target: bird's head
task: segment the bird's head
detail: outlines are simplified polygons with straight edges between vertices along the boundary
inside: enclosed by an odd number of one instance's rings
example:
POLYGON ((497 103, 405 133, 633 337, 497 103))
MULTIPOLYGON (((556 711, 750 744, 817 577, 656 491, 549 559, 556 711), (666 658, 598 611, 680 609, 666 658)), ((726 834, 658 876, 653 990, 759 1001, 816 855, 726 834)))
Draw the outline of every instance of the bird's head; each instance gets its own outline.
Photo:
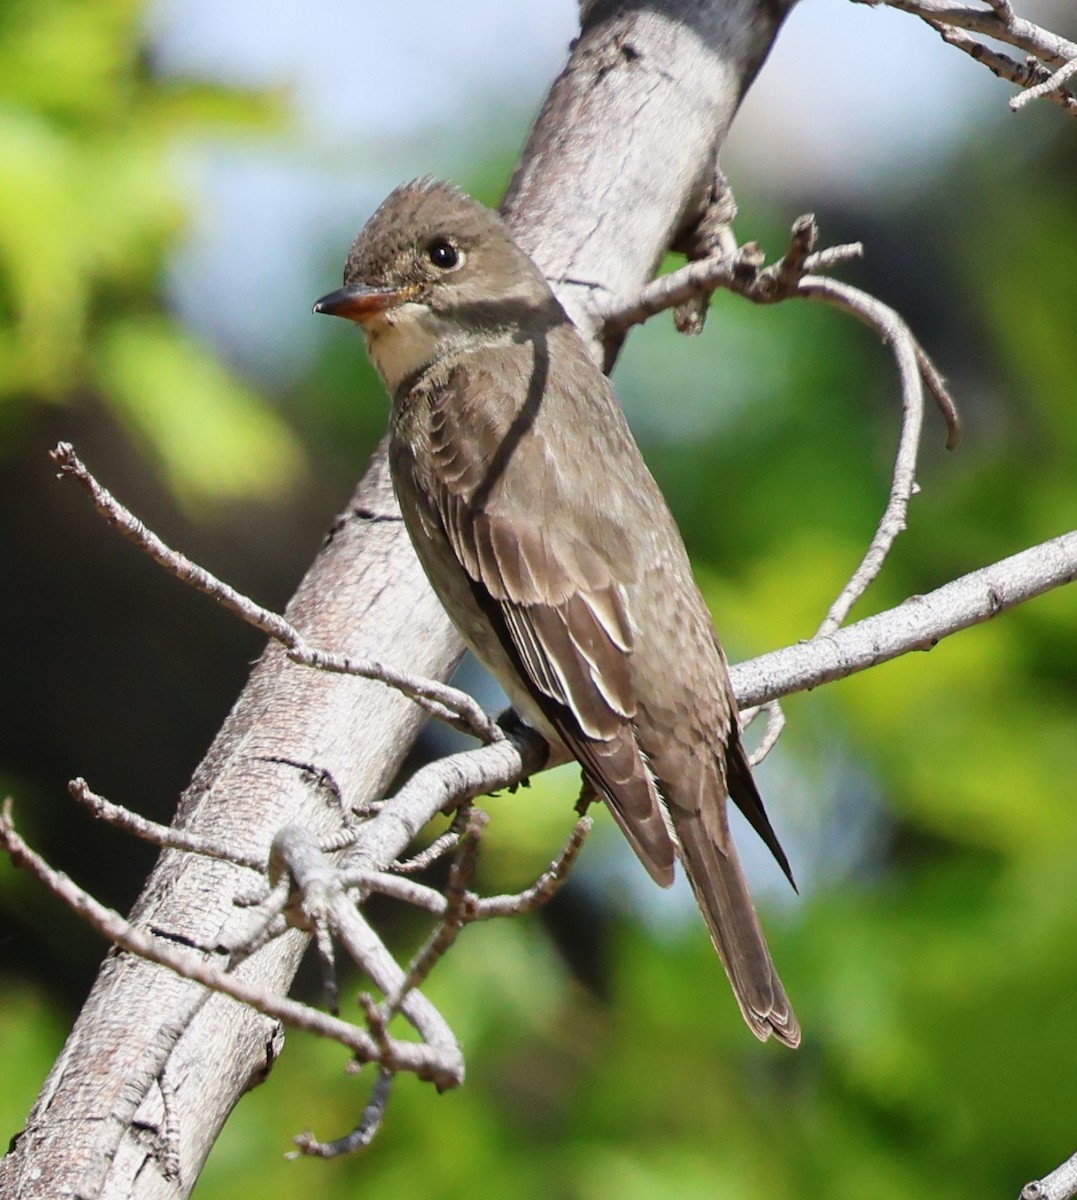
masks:
POLYGON ((447 352, 510 327, 564 318, 545 279, 529 257, 516 245, 499 215, 446 183, 423 178, 395 189, 373 215, 353 243, 345 266, 343 287, 317 300, 313 311, 348 318, 364 328, 371 356, 392 393, 401 380, 447 352))

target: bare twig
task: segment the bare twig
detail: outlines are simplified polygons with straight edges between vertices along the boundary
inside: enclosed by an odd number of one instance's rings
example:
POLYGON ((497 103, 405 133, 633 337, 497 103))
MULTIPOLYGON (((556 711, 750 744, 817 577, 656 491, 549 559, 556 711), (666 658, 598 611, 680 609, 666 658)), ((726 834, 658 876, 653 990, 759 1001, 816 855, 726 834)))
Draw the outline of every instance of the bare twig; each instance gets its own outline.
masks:
POLYGON ((566 881, 592 826, 592 819, 582 815, 577 821, 569 838, 558 857, 550 863, 548 868, 531 887, 520 893, 480 899, 473 897, 470 909, 470 919, 482 920, 534 911, 549 901, 566 881))
POLYGON ((947 429, 946 449, 953 451, 957 448, 961 439, 961 419, 954 399, 949 392, 940 373, 919 342, 913 337, 913 347, 922 381, 928 389, 944 419, 947 429))
POLYGON ((932 592, 910 598, 897 607, 828 634, 731 666, 730 674, 739 703, 746 707, 848 676, 915 650, 931 650, 941 639, 993 617, 1028 600, 1077 579, 1077 530, 1060 536, 953 581, 932 592))
POLYGON ((383 1123, 395 1075, 383 1070, 379 1074, 366 1107, 356 1128, 348 1135, 330 1142, 320 1142, 309 1132, 299 1135, 293 1139, 297 1149, 284 1156, 289 1159, 305 1156, 332 1158, 352 1153, 370 1144, 380 1129, 383 1123))
POLYGON ((372 679, 398 690, 435 717, 486 742, 502 740, 504 733, 492 718, 468 694, 438 682, 399 671, 387 664, 311 648, 296 628, 279 615, 259 605, 167 545, 106 490, 85 467, 69 443, 60 442, 50 454, 62 474, 76 480, 90 496, 99 513, 114 527, 178 580, 188 583, 264 634, 281 643, 296 663, 331 672, 372 679))
POLYGON ((1035 98, 1050 97, 1061 103, 1067 108, 1077 107, 1077 99, 1065 89, 1064 84, 1077 73, 1077 56, 1060 67, 1052 74, 1040 82, 1031 86, 1023 93, 1009 100, 1011 109, 1017 111, 1035 98))
POLYGON ((180 1177, 180 1156, 179 1151, 180 1131, 176 1115, 176 1093, 171 1081, 163 1075, 159 1075, 157 1081, 163 1107, 162 1136, 164 1144, 162 1167, 165 1178, 171 1181, 177 1181, 180 1177))
POLYGON ((223 860, 261 873, 266 869, 265 857, 240 854, 229 848, 223 847, 209 838, 180 829, 159 824, 108 800, 91 790, 86 781, 80 777, 68 782, 69 794, 98 818, 155 845, 194 853, 223 860))
POLYGON ((1009 0, 985 0, 985 6, 953 0, 853 0, 873 6, 882 4, 919 17, 937 31, 948 42, 980 62, 997 75, 1027 90, 1010 100, 1010 108, 1017 111, 1035 98, 1046 98, 1077 116, 1077 98, 1063 86, 1077 71, 1077 44, 1016 15, 1009 0), (1021 64, 963 32, 968 31, 1014 46, 1031 57, 1027 63, 1021 64))
POLYGON ((357 887, 364 896, 373 892, 410 905, 440 917, 445 909, 445 897, 435 889, 389 872, 341 871, 341 886, 350 890, 357 887))
MULTIPOLYGON (((791 257, 797 253, 793 249, 776 265, 775 275, 764 275, 759 270, 759 248, 753 243, 747 243, 732 254, 696 261, 656 279, 642 288, 631 303, 609 308, 603 315, 605 325, 622 332, 670 308, 676 308, 694 299, 705 297, 722 288, 748 294, 748 281, 764 277, 765 283, 755 285, 755 294, 748 297, 759 302, 770 302, 784 298, 795 290, 787 282, 783 289, 777 278, 787 281, 790 277, 791 257)), ((833 247, 799 258, 800 275, 830 268, 862 256, 863 250, 860 242, 833 247)))
POLYGON ((1077 1195, 1077 1153, 1042 1179, 1028 1183, 1021 1191, 1019 1200, 1068 1200, 1077 1195))
POLYGON ((916 489, 915 474, 923 417, 923 400, 920 369, 915 340, 905 323, 895 311, 857 288, 829 279, 803 278, 799 285, 801 290, 854 315, 877 330, 892 349, 901 379, 903 418, 888 501, 875 533, 860 564, 832 605, 817 632, 817 636, 824 636, 842 625, 851 609, 880 571, 893 544, 905 527, 909 502, 916 489))
POLYGON ((933 20, 927 21, 945 41, 983 65, 998 77, 1026 90, 1009 100, 1011 109, 1016 110, 1035 97, 1044 96, 1065 109, 1077 108, 1077 99, 1064 87, 1041 89, 1052 77, 1052 73, 1033 57, 1020 62, 990 47, 964 31, 933 20))
POLYGON ((764 760, 777 743, 785 727, 786 721, 784 711, 779 701, 773 700, 764 704, 748 709, 741 713, 742 730, 762 711, 767 711, 767 725, 764 735, 756 749, 749 756, 749 762, 754 767, 764 760))
POLYGON ((219 937, 215 949, 228 955, 228 964, 230 969, 285 932, 289 927, 284 915, 290 896, 290 880, 283 878, 268 890, 262 889, 262 894, 253 904, 245 897, 238 896, 233 899, 237 908, 248 908, 241 923, 234 924, 219 937))
POLYGON ((463 803, 458 809, 448 830, 437 838, 425 849, 406 859, 398 861, 392 865, 393 871, 402 874, 414 874, 426 869, 439 858, 456 847, 467 828, 470 818, 470 807, 463 803))
POLYGON ((450 872, 445 894, 445 909, 441 922, 415 956, 396 989, 388 994, 382 1015, 387 1020, 405 1003, 410 992, 422 985, 435 965, 453 945, 468 918, 469 887, 477 864, 477 851, 482 832, 488 820, 487 815, 480 810, 473 810, 469 817, 467 827, 459 842, 450 872))
POLYGON ((757 303, 769 304, 794 297, 808 297, 840 308, 869 325, 891 346, 901 379, 903 418, 888 502, 863 559, 830 608, 817 634, 823 635, 839 627, 881 569, 896 538, 905 527, 909 501, 916 490, 915 471, 923 419, 923 382, 927 384, 947 423, 949 448, 956 446, 959 438, 958 411, 938 371, 898 313, 857 287, 812 273, 861 255, 859 243, 815 252, 818 230, 813 216, 803 215, 794 222, 789 246, 781 259, 764 269, 762 252, 753 243, 740 248, 735 255, 694 263, 649 284, 631 305, 609 310, 607 318, 613 328, 620 330, 644 320, 667 307, 684 304, 689 297, 726 287, 757 303))

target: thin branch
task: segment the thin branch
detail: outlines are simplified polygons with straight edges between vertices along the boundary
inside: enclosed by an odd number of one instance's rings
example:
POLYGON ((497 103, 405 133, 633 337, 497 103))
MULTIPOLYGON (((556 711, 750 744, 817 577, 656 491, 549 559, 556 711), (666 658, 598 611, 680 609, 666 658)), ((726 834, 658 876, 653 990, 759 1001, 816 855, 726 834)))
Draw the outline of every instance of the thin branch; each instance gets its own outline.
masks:
POLYGON ((221 846, 210 838, 172 827, 159 824, 108 800, 91 790, 86 781, 80 777, 68 782, 68 792, 75 800, 86 807, 92 815, 141 839, 161 847, 185 851, 223 860, 261 873, 265 871, 266 863, 264 856, 243 855, 221 846))
POLYGON ((1077 109, 1077 99, 1065 87, 1041 89, 1052 77, 1052 73, 1032 56, 1022 63, 990 47, 964 31, 933 20, 926 22, 939 33, 942 39, 983 65, 999 78, 1027 90, 1009 100, 1010 108, 1015 111, 1035 97, 1044 96, 1064 109, 1077 109))
POLYGON ((547 903, 566 881, 586 838, 592 827, 592 819, 582 815, 577 821, 562 851, 530 888, 515 894, 484 898, 472 898, 469 915, 470 919, 481 920, 530 912, 547 903))
POLYGON ((359 888, 365 895, 374 892, 438 916, 442 915, 445 909, 445 900, 443 895, 435 889, 388 872, 344 871, 339 878, 344 889, 359 888))
POLYGON ((906 324, 895 311, 857 288, 831 279, 805 278, 799 281, 800 290, 856 316, 875 330, 891 346, 901 379, 903 418, 888 501, 875 533, 860 564, 832 605, 817 632, 817 636, 824 636, 842 625, 853 606, 878 575, 896 539, 905 528, 909 502, 916 490, 915 473, 923 420, 923 396, 916 342, 906 324))
POLYGON ((214 950, 228 955, 228 967, 233 970, 239 962, 249 957, 286 931, 290 926, 283 915, 290 896, 290 881, 283 877, 271 888, 263 893, 256 903, 249 903, 245 897, 237 896, 232 899, 237 908, 248 908, 241 923, 234 924, 219 936, 214 950))
POLYGON ((783 708, 778 700, 772 700, 765 704, 748 709, 741 713, 742 730, 762 711, 767 712, 767 725, 764 735, 759 744, 749 755, 749 763, 754 767, 763 761, 778 742, 786 724, 786 720, 783 708))
POLYGON ((181 1170, 179 1146, 181 1133, 176 1114, 176 1091, 171 1080, 162 1072, 157 1078, 163 1108, 162 1139, 165 1147, 162 1163, 162 1170, 165 1178, 174 1183, 180 1179, 181 1170))
POLYGON ((434 1081, 439 1091, 464 1081, 464 1064, 461 1049, 447 1022, 438 1009, 415 987, 405 988, 406 974, 372 927, 357 909, 341 896, 333 906, 333 925, 335 933, 353 960, 359 964, 386 996, 403 995, 395 1011, 400 1011, 416 1030, 438 1060, 450 1069, 451 1080, 434 1081))
POLYGON ((288 1160, 303 1156, 333 1158, 353 1153, 371 1143, 383 1124, 395 1077, 392 1073, 382 1070, 379 1074, 366 1107, 356 1128, 346 1136, 329 1142, 320 1142, 309 1132, 299 1135, 293 1139, 297 1149, 285 1155, 288 1160))
POLYGON ((1010 109, 1018 110, 1037 97, 1049 99, 1073 115, 1077 115, 1077 98, 1063 86, 1077 71, 1077 44, 1016 15, 1009 0, 984 0, 987 7, 951 0, 853 0, 873 6, 881 4, 917 16, 937 31, 946 41, 981 63, 998 76, 1027 90, 1010 100, 1010 109), (1030 62, 1021 64, 961 31, 969 31, 1013 46, 1030 56, 1030 62))
MULTIPOLYGON (((691 300, 708 296, 720 289, 743 291, 746 279, 757 278, 759 271, 759 248, 753 243, 748 243, 731 254, 697 261, 657 278, 642 288, 631 303, 609 307, 603 314, 604 324, 611 329, 623 332, 671 308, 675 308, 691 300)), ((863 248, 860 242, 835 246, 801 259, 802 274, 831 268, 839 264, 862 257, 863 248)), ((760 302, 785 298, 775 294, 776 288, 767 297, 760 294, 749 297, 760 302)), ((785 266, 788 255, 775 266, 785 266)))
POLYGON ((477 853, 482 832, 489 818, 480 810, 472 810, 467 828, 460 840, 449 875, 445 896, 445 909, 441 922, 415 956, 395 989, 389 993, 381 1014, 386 1021, 405 1004, 411 992, 422 985, 435 965, 453 945, 468 918, 468 890, 477 865, 477 853))
POLYGON ((941 376, 902 318, 893 309, 854 286, 811 273, 861 255, 859 243, 815 252, 818 228, 812 215, 802 215, 792 225, 790 244, 782 258, 767 268, 760 248, 750 243, 732 255, 693 263, 646 286, 632 304, 607 311, 606 319, 613 330, 622 330, 668 307, 684 304, 688 299, 723 286, 757 303, 769 304, 795 297, 814 299, 842 309, 874 329, 891 348, 900 374, 903 417, 887 505, 862 561, 829 610, 818 632, 823 635, 839 627, 880 571, 897 537, 905 527, 908 505, 916 490, 915 473, 923 419, 923 382, 935 400, 947 423, 949 449, 957 445, 960 429, 956 407, 941 376))
POLYGON ((952 451, 959 446, 961 438, 961 419, 954 399, 947 389, 944 379, 918 340, 913 337, 913 347, 921 378, 931 394, 947 426, 947 434, 946 449, 952 451))
POLYGON ((1020 1194, 1019 1200, 1068 1200, 1077 1195, 1077 1153, 1042 1179, 1026 1184, 1020 1194))
POLYGON ((1058 537, 973 572, 924 595, 911 597, 899 606, 833 632, 732 666, 730 672, 739 703, 746 707, 846 677, 915 650, 929 650, 947 636, 987 620, 1034 597, 1077 580, 1077 530, 1058 537))
POLYGON ((391 867, 394 872, 405 875, 417 873, 428 868, 435 861, 456 847, 467 829, 470 819, 470 809, 468 804, 462 804, 458 809, 448 830, 437 838, 425 849, 406 859, 395 862, 391 867))
POLYGON ((259 605, 167 545, 103 487, 82 463, 69 443, 60 442, 50 454, 63 476, 71 477, 81 485, 105 520, 176 578, 192 586, 270 638, 282 644, 294 662, 334 673, 358 676, 378 681, 401 692, 435 717, 485 742, 500 741, 505 734, 468 694, 433 680, 421 678, 379 662, 323 651, 309 645, 296 628, 279 615, 259 605))
POLYGON ((1064 106, 1068 108, 1077 106, 1077 100, 1063 87, 1070 78, 1077 74, 1077 56, 1063 65, 1041 82, 1030 87, 1023 93, 1009 100, 1011 109, 1017 111, 1035 98, 1049 97, 1064 102, 1064 106))

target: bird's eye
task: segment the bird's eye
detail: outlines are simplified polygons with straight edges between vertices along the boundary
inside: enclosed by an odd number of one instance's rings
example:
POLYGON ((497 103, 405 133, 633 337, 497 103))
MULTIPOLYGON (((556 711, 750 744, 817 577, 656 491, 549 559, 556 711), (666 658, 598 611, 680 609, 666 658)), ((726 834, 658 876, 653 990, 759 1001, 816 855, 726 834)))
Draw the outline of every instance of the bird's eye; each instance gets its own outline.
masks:
POLYGON ((430 262, 441 270, 451 270, 460 264, 462 256, 456 246, 446 239, 437 239, 430 244, 427 249, 427 255, 430 262))

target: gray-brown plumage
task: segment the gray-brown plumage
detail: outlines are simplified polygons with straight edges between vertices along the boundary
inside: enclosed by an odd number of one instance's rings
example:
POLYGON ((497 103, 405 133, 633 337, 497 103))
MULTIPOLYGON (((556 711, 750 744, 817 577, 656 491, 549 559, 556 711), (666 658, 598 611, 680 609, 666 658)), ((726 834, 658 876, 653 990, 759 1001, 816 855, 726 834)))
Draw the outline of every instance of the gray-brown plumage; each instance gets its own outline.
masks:
POLYGON ((632 438, 611 388, 534 263, 514 243, 499 216, 447 185, 424 179, 393 191, 357 238, 347 260, 343 288, 319 301, 315 310, 348 317, 363 326, 371 357, 392 396, 389 463, 402 512, 421 564, 464 638, 506 688, 517 711, 548 738, 557 757, 577 759, 652 877, 664 887, 672 881, 675 859, 682 861, 745 1018, 756 1035, 798 1045, 800 1030, 770 957, 727 825, 726 800, 731 795, 789 875, 789 867, 763 808, 742 745, 726 664, 676 525, 632 438))

